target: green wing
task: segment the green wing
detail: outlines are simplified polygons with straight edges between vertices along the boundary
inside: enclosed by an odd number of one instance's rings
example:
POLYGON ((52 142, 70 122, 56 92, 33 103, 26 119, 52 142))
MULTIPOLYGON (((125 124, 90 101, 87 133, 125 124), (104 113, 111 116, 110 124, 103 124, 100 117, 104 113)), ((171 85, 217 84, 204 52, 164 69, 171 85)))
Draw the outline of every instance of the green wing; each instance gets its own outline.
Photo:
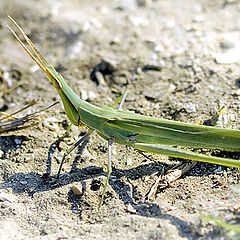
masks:
POLYGON ((240 131, 238 130, 228 129, 191 124, 151 117, 145 116, 138 114, 122 111, 118 111, 114 118, 107 121, 105 127, 108 132, 111 131, 117 142, 119 134, 119 141, 121 144, 124 137, 127 142, 124 144, 130 143, 130 145, 134 143, 160 144, 169 145, 183 146, 197 148, 217 149, 231 151, 240 151, 240 131))

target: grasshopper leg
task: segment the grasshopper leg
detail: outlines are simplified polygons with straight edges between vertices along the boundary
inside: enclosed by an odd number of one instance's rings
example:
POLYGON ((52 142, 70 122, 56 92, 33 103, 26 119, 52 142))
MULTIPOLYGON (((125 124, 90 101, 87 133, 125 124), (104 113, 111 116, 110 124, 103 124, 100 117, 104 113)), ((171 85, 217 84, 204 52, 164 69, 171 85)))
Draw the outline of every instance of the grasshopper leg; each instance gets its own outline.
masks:
POLYGON ((92 133, 94 131, 90 130, 82 137, 74 144, 64 153, 63 157, 58 170, 57 177, 58 179, 60 176, 60 175, 62 168, 64 162, 66 157, 78 146, 83 142, 88 139, 88 138, 92 133))
MULTIPOLYGON (((112 171, 111 162, 111 153, 112 149, 113 139, 109 139, 108 142, 108 160, 107 173, 107 177, 106 181, 104 185, 103 193, 102 193, 99 205, 99 209, 100 208, 103 202, 104 196, 106 192, 107 187, 109 183, 109 181, 110 175, 112 171)), ((119 105, 119 110, 122 110, 122 107, 125 101, 127 94, 127 89, 121 97, 121 101, 119 105)))
POLYGON ((106 182, 105 182, 103 191, 101 197, 99 204, 99 208, 101 207, 103 202, 107 187, 109 183, 109 181, 110 175, 112 171, 111 162, 111 157, 112 149, 113 139, 109 139, 108 142, 108 160, 107 173, 107 177, 106 182))
MULTIPOLYGON (((112 171, 111 162, 111 155, 112 149, 113 139, 109 139, 108 142, 108 160, 107 173, 107 177, 106 181, 104 185, 103 193, 102 193, 99 205, 99 209, 100 208, 103 202, 107 187, 109 183, 109 181, 110 175, 112 171)), ((125 101, 127 94, 127 89, 121 97, 121 101, 119 105, 119 110, 122 110, 122 107, 125 101)))

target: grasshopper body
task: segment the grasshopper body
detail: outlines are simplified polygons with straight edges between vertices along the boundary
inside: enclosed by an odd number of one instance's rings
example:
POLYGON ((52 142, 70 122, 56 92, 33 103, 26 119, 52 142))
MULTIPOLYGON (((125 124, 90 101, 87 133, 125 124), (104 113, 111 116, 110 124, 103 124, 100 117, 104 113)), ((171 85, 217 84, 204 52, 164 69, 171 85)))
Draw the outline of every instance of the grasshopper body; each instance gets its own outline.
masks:
MULTIPOLYGON (((46 74, 61 97, 66 113, 70 121, 75 125, 85 124, 90 130, 89 134, 95 130, 98 134, 108 141, 109 147, 108 177, 106 182, 102 199, 102 201, 111 171, 111 146, 113 142, 130 146, 138 150, 162 154, 170 156, 199 161, 240 168, 240 161, 231 159, 197 153, 192 151, 174 147, 175 146, 180 146, 194 148, 203 148, 225 150, 235 152, 240 152, 240 130, 218 128, 180 122, 145 116, 142 115, 114 109, 110 107, 99 107, 80 99, 65 81, 63 77, 51 66, 47 62, 21 28, 11 17, 9 17, 23 35, 25 39, 30 47, 31 51, 27 48, 14 31, 9 27, 12 32, 24 49, 46 74)), ((81 142, 86 139, 87 135, 80 140, 69 150, 65 156, 70 152, 81 142)), ((59 177, 62 165, 65 157, 64 156, 58 172, 59 177)))

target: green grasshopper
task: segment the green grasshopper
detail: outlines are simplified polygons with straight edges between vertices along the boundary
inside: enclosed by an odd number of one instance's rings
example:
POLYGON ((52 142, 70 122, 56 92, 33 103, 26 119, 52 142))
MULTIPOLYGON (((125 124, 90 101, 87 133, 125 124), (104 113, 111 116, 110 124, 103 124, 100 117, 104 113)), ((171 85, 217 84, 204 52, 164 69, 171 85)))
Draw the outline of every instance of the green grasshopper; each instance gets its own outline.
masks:
POLYGON ((236 152, 240 151, 240 130, 227 129, 191 124, 157 118, 133 113, 119 109, 117 110, 110 107, 99 107, 82 100, 69 86, 61 75, 55 70, 53 66, 50 66, 18 24, 9 16, 11 20, 22 34, 30 47, 31 51, 27 48, 14 31, 9 27, 16 38, 28 54, 46 74, 61 97, 65 111, 71 123, 78 126, 84 124, 89 128, 88 132, 65 153, 62 160, 58 171, 57 178, 59 178, 64 161, 67 155, 81 143, 89 137, 94 130, 102 137, 108 141, 108 156, 107 179, 104 188, 100 204, 102 204, 104 196, 112 169, 111 168, 111 150, 113 142, 130 146, 138 150, 196 161, 198 161, 240 168, 240 161, 226 158, 202 154, 175 147, 180 146, 194 148, 201 148, 216 149, 236 152))

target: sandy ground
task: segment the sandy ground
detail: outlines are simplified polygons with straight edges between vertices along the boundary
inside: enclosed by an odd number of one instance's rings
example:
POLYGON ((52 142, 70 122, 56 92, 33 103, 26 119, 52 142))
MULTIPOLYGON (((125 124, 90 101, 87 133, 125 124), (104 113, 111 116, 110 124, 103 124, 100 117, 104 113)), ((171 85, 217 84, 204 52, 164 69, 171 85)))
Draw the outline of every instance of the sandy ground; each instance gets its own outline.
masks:
MULTIPOLYGON (((7 16, 9 14, 16 19, 49 62, 62 74, 73 89, 84 99, 99 106, 108 106, 128 88, 129 92, 123 109, 148 115, 192 123, 211 119, 213 110, 225 105, 228 109, 222 120, 216 123, 220 126, 239 129, 240 97, 239 73, 240 25, 240 6, 238 1, 176 1, 172 0, 138 1, 98 1, 72 0, 52 1, 42 0, 12 1, 2 0, 0 8, 0 55, 1 90, 0 109, 9 113, 16 111, 34 99, 39 99, 39 104, 21 115, 31 112, 61 99, 43 74, 23 51, 6 27, 10 22, 7 16), (94 74, 96 69, 101 70, 103 78, 96 78, 94 74)), ((231 239, 235 233, 224 231, 202 219, 201 214, 211 215, 232 223, 239 223, 239 196, 230 188, 239 182, 239 170, 209 164, 199 163, 183 177, 164 189, 158 191, 150 200, 146 200, 146 195, 159 174, 166 171, 183 160, 148 154, 144 156, 130 148, 115 144, 113 151, 113 170, 103 206, 99 210, 98 205, 105 180, 107 159, 107 143, 95 133, 89 142, 71 154, 64 166, 60 180, 55 179, 59 163, 66 149, 78 139, 86 130, 72 127, 69 135, 65 136, 69 123, 62 107, 60 104, 38 115, 38 124, 26 129, 0 134, 0 239, 231 239), (72 187, 83 189, 83 194, 78 196, 73 193, 72 187)), ((213 152, 218 155, 239 158, 239 153, 230 154, 219 152, 213 152)))

